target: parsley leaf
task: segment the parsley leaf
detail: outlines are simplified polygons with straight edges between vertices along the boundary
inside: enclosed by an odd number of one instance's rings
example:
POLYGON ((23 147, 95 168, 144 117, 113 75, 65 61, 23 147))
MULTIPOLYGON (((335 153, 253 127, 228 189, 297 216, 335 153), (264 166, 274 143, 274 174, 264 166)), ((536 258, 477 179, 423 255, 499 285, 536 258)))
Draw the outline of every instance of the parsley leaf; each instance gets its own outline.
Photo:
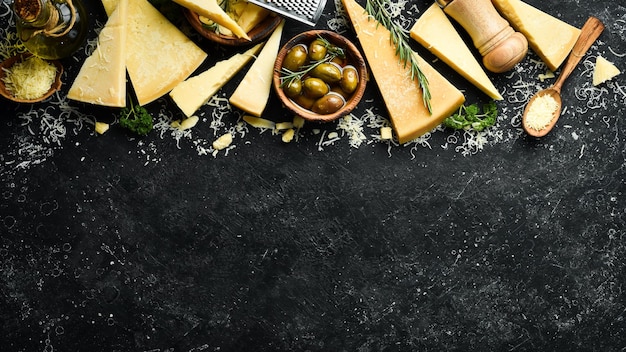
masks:
POLYGON ((482 114, 477 104, 472 104, 468 106, 462 105, 457 113, 445 119, 443 122, 446 127, 454 129, 472 129, 476 131, 482 131, 487 128, 494 125, 497 119, 497 106, 493 100, 482 106, 482 114))
POLYGON ((130 106, 123 108, 120 112, 120 119, 119 117, 120 126, 129 130, 141 136, 147 135, 153 128, 153 118, 145 108, 139 105, 134 105, 132 99, 130 99, 130 106))

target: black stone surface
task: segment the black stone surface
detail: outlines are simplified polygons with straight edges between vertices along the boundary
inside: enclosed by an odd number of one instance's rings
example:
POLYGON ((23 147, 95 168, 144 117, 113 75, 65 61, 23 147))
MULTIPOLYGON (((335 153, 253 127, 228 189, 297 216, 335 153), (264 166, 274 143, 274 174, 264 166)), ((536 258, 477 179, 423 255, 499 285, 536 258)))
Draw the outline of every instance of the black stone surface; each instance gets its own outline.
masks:
MULTIPOLYGON (((626 347, 626 249, 625 124, 626 86, 623 74, 595 89, 590 84, 595 56, 602 55, 625 70, 626 10, 622 1, 527 1, 579 28, 590 14, 603 20, 607 28, 562 89, 566 109, 555 130, 541 140, 528 137, 519 128, 520 115, 528 96, 554 81, 537 79, 545 70, 533 52, 510 73, 490 76, 506 98, 499 103, 499 121, 481 145, 468 149, 467 134, 439 129, 422 142, 392 147, 371 137, 378 130, 365 126, 367 142, 354 148, 336 124, 306 125, 296 143, 282 144, 280 136, 250 128, 246 135, 236 134, 234 150, 203 156, 200 150, 237 122, 237 111, 226 114, 216 134, 209 127, 215 107, 203 106, 201 123, 178 141, 169 132, 155 131, 146 138, 134 138, 115 125, 103 136, 94 135, 89 120, 115 122, 115 110, 70 103, 88 118, 67 113, 54 99, 30 107, 0 100, 0 351, 624 351, 626 347), (44 121, 56 121, 66 128, 66 134, 55 138, 44 121), (331 144, 320 142, 337 130, 341 139, 331 144)), ((439 61, 432 64, 466 94, 468 103, 488 101, 484 96, 439 61)), ((355 116, 370 109, 384 116, 385 112, 373 81, 355 116)), ((210 55, 205 67, 235 51, 221 48, 189 33, 210 55)), ((67 60, 63 96, 86 54, 82 52, 67 60)), ((149 106, 156 116, 160 111, 179 119, 182 115, 166 97, 149 106)), ((292 119, 272 95, 267 117, 281 122, 292 119)), ((8 1, 3 0, 0 37, 5 39, 13 26, 8 1)), ((100 27, 106 17, 98 1, 88 2, 93 29, 100 27)), ((430 4, 411 0, 406 5, 405 18, 414 19, 430 4)), ((325 28, 336 22, 335 4, 330 0, 318 27, 325 28)), ((290 21, 282 41, 307 28, 290 21)), ((219 94, 226 98, 236 85, 231 82, 219 94)), ((339 25, 338 29, 354 40, 350 28, 339 25)), ((413 42, 424 58, 434 58, 413 42)))

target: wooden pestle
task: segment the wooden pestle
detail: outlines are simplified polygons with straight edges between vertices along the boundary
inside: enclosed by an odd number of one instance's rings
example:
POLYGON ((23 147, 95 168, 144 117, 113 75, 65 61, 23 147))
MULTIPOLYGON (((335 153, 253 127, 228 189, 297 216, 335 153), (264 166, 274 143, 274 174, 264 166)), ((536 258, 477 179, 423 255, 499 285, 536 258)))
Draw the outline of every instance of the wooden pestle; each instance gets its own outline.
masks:
POLYGON ((444 11, 464 28, 473 40, 474 45, 483 57, 483 65, 490 71, 497 73, 505 72, 511 69, 524 58, 528 51, 528 42, 524 35, 514 30, 505 19, 500 16, 490 0, 437 0, 438 4, 442 7, 444 11))

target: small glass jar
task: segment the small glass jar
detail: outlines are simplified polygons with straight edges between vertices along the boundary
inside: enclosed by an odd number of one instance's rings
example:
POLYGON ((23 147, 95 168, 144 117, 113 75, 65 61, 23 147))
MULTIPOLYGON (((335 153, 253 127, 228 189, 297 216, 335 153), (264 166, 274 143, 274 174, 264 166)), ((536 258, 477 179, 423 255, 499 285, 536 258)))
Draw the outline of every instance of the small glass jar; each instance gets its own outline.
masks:
POLYGON ((87 36, 88 28, 87 14, 81 0, 14 0, 13 9, 16 16, 16 26, 19 38, 28 50, 35 55, 44 59, 53 60, 69 57, 83 45, 87 36))

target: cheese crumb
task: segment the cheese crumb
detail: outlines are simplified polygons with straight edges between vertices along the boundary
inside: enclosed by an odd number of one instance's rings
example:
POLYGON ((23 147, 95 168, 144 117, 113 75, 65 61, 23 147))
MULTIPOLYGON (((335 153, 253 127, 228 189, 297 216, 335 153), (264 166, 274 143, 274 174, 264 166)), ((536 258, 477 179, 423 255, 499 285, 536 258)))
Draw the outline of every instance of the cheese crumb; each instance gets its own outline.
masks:
POLYGON ((197 123, 199 121, 199 117, 194 115, 195 116, 192 116, 183 120, 180 123, 178 127, 181 130, 187 130, 194 127, 197 123))
POLYGON ((95 132, 96 132, 101 135, 108 131, 109 127, 110 127, 109 124, 102 122, 95 122, 95 132))
POLYGON ((549 94, 539 95, 528 107, 528 110, 526 118, 526 122, 528 126, 538 131, 543 130, 552 119, 554 113, 558 108, 559 106, 556 100, 549 94))
POLYGON ((290 129, 285 130, 282 135, 282 141, 286 143, 288 143, 292 141, 295 133, 295 130, 292 128, 288 128, 290 129))
POLYGON ((606 59, 601 56, 597 56, 596 63, 594 69, 592 83, 595 87, 596 86, 610 80, 621 73, 619 69, 612 63, 606 59))
POLYGON ((220 137, 212 143, 213 148, 218 151, 227 148, 232 142, 232 134, 230 133, 226 133, 220 137))
POLYGON ((386 126, 380 128, 380 135, 381 140, 391 140, 392 138, 392 128, 388 126, 386 126))

